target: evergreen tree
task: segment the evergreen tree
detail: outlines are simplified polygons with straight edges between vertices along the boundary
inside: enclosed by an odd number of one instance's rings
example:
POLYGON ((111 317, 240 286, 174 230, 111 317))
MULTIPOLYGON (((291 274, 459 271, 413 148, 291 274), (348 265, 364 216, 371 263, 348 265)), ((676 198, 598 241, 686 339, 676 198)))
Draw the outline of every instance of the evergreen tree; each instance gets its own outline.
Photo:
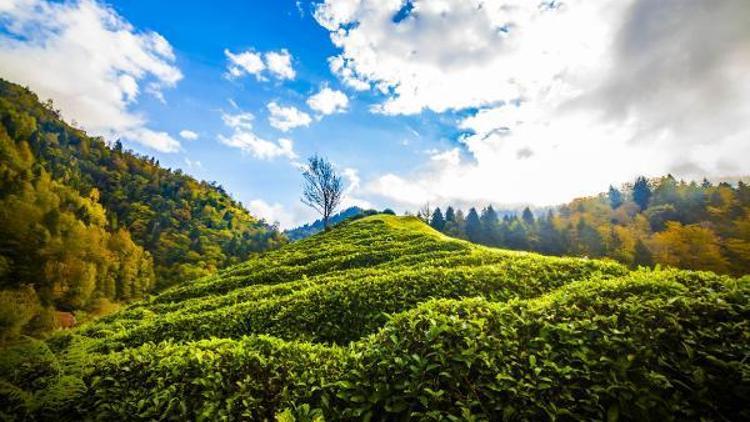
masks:
POLYGON ((650 199, 652 195, 652 192, 647 179, 642 176, 637 178, 635 183, 633 187, 633 199, 635 203, 639 206, 641 211, 645 210, 648 206, 650 199))
POLYGON ((617 189, 610 185, 609 190, 607 195, 612 209, 617 209, 622 205, 624 201, 622 193, 617 189))
POLYGON ((530 227, 534 225, 535 221, 535 218, 533 213, 530 209, 529 207, 525 207, 522 213, 522 219, 526 225, 530 226, 530 227))
POLYGON ((473 206, 469 211, 466 218, 466 227, 465 231, 467 236, 470 241, 477 243, 481 242, 482 236, 482 227, 479 216, 475 208, 473 206))
POLYGON ((442 232, 444 230, 446 222, 445 218, 443 216, 442 212, 439 207, 434 210, 432 214, 432 218, 430 224, 434 229, 442 232))
POLYGON ((449 206, 446 211, 445 216, 446 223, 455 223, 456 219, 455 216, 455 212, 453 208, 454 207, 449 206))
POLYGON ((497 213, 492 206, 489 206, 483 210, 480 217, 482 236, 481 243, 492 246, 500 246, 499 223, 499 219, 497 213))

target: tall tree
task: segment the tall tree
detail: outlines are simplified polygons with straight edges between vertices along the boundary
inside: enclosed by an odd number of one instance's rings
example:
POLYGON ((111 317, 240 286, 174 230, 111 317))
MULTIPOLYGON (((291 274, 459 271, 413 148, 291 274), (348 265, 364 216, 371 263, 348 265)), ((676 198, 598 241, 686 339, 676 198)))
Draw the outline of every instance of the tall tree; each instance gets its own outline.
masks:
POLYGON ((446 211, 445 217, 446 223, 452 222, 456 222, 455 211, 453 207, 449 206, 446 211))
POLYGON ((314 209, 321 214, 324 226, 324 229, 328 229, 329 218, 339 205, 342 197, 344 187, 341 179, 336 173, 331 163, 324 158, 317 155, 308 158, 308 163, 303 172, 304 182, 302 202, 314 209))
POLYGON ((648 180, 645 177, 641 176, 636 179, 634 186, 633 187, 633 199, 635 203, 639 206, 641 211, 645 210, 648 206, 652 193, 648 180))
POLYGON ((501 242, 499 230, 499 219, 497 213, 492 206, 489 206, 483 210, 480 216, 480 218, 482 233, 482 238, 481 243, 493 246, 499 246, 501 242))
POLYGON ((466 218, 466 234, 469 240, 473 242, 480 242, 482 235, 482 228, 479 216, 475 208, 473 206, 469 211, 466 218))
POLYGON ((446 222, 442 212, 439 207, 434 210, 430 223, 430 224, 435 230, 442 231, 444 230, 446 222))
POLYGON ((529 226, 533 226, 535 221, 535 218, 533 213, 530 209, 529 207, 525 207, 522 213, 522 220, 529 226))
POLYGON ((622 205, 624 201, 622 193, 614 187, 610 185, 607 195, 612 209, 617 209, 622 205))

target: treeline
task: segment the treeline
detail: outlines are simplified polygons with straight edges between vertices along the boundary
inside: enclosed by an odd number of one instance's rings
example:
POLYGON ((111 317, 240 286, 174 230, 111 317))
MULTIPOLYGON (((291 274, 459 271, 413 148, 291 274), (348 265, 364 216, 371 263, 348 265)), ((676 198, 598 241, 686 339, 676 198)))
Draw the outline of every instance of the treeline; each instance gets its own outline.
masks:
MULTIPOLYGON (((63 122, 51 102, 43 104, 27 89, 0 79, 0 290, 0 330, 17 323, 19 310, 45 309, 90 309, 103 301, 125 301, 143 296, 146 292, 209 274, 219 268, 246 260, 251 253, 275 247, 287 241, 275 227, 253 217, 218 185, 195 180, 181 172, 160 167, 158 161, 123 149, 119 141, 111 147, 102 139, 89 137, 86 133, 63 122), (36 306, 16 305, 25 301, 36 306)), ((36 319, 42 314, 30 311, 36 319)))
POLYGON ((490 206, 478 211, 472 207, 467 213, 449 206, 444 212, 438 208, 430 212, 422 211, 418 215, 434 228, 449 235, 486 245, 510 249, 537 251, 545 254, 596 257, 609 257, 632 267, 662 265, 740 275, 750 273, 750 186, 741 181, 734 185, 724 182, 715 185, 705 179, 702 183, 679 181, 669 175, 665 177, 649 180, 640 176, 634 183, 617 188, 611 186, 609 191, 596 196, 576 199, 570 203, 538 215, 527 208, 520 214, 508 214, 501 216, 490 206))

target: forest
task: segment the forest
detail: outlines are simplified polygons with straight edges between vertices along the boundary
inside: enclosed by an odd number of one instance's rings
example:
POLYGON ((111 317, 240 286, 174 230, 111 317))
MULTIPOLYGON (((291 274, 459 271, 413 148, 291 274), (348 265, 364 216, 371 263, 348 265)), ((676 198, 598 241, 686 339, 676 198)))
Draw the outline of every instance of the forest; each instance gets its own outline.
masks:
POLYGON ((217 269, 245 261, 252 253, 277 247, 287 240, 275 227, 254 217, 217 184, 198 181, 178 170, 174 171, 160 167, 158 161, 123 149, 119 141, 111 145, 63 122, 51 102, 41 103, 30 90, 0 79, 0 331, 5 336, 40 333, 55 326, 54 310, 77 311, 79 319, 87 313, 99 314, 111 312, 119 303, 141 298, 171 285, 214 273, 217 269))
POLYGON ((631 267, 658 265, 697 270, 706 270, 724 274, 744 275, 750 273, 750 186, 741 180, 733 184, 722 182, 715 184, 705 179, 700 183, 678 180, 668 174, 664 177, 649 179, 640 176, 634 183, 617 188, 611 186, 607 192, 591 197, 578 198, 569 203, 537 214, 527 207, 519 214, 506 212, 501 217, 492 206, 479 210, 472 208, 466 212, 449 206, 444 212, 439 208, 432 210, 428 207, 417 214, 435 229, 449 235, 485 245, 517 250, 528 250, 550 255, 598 258, 608 257, 631 267))

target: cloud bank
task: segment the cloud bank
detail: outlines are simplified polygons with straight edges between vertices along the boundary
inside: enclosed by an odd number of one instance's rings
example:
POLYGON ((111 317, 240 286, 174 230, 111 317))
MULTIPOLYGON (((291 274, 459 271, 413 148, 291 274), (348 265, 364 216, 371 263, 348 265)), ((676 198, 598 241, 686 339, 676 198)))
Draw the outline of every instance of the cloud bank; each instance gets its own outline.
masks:
POLYGON ((29 87, 43 99, 52 98, 66 120, 75 121, 90 133, 111 139, 120 138, 139 143, 162 152, 174 152, 180 150, 180 143, 167 133, 150 129, 146 117, 132 110, 132 106, 145 91, 163 102, 162 89, 175 86, 183 75, 175 65, 175 55, 169 42, 158 33, 138 30, 107 6, 91 0, 52 2, 40 0, 6 0, 0 3, 0 70, 2 77, 29 87))
POLYGON ((635 0, 530 2, 519 0, 455 0, 431 1, 327 0, 316 7, 315 18, 327 30, 339 53, 328 60, 331 69, 343 83, 356 90, 371 90, 382 99, 372 111, 389 115, 415 115, 427 110, 438 113, 459 112, 455 126, 464 133, 456 139, 456 149, 434 153, 420 168, 410 172, 384 174, 364 186, 369 193, 408 207, 430 202, 516 203, 523 202, 550 204, 593 193, 643 174, 695 177, 736 174, 750 168, 750 9, 744 0, 670 0, 635 0))

